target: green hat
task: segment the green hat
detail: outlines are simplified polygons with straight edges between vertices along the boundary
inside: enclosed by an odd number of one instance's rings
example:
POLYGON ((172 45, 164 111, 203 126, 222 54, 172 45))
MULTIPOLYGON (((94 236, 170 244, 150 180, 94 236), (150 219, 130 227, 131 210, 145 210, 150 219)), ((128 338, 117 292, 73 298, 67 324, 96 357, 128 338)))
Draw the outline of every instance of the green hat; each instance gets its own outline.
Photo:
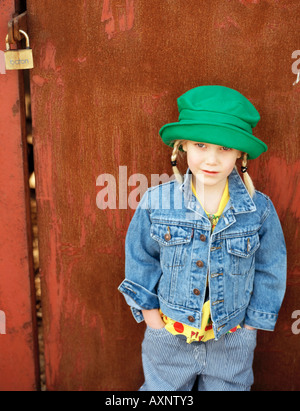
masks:
POLYGON ((159 133, 164 143, 173 147, 175 140, 187 140, 203 142, 214 144, 236 149, 248 153, 248 159, 255 159, 268 149, 266 144, 252 134, 252 130, 257 124, 260 119, 259 113, 249 100, 236 90, 222 86, 215 85, 211 86, 201 86, 193 89, 187 92, 178 98, 179 122, 167 124, 160 129, 159 133))

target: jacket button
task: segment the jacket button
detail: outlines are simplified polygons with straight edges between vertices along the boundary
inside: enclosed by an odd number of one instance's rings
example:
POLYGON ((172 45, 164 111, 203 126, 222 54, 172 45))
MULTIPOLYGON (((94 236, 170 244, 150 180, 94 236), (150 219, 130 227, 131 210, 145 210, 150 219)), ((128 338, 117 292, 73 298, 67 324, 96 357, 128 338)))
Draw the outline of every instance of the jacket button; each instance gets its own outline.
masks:
POLYGON ((204 266, 204 263, 200 260, 196 262, 196 265, 201 268, 202 267, 204 266))
POLYGON ((165 234, 164 238, 165 238, 166 241, 170 241, 171 239, 171 235, 169 234, 165 234))
POLYGON ((193 292, 195 295, 199 296, 200 294, 200 290, 198 289, 194 289, 193 292))
POLYGON ((189 316, 188 318, 189 322, 194 323, 195 322, 195 318, 193 316, 189 316))
POLYGON ((200 240, 203 242, 207 241, 206 240, 206 236, 203 234, 200 235, 200 240))

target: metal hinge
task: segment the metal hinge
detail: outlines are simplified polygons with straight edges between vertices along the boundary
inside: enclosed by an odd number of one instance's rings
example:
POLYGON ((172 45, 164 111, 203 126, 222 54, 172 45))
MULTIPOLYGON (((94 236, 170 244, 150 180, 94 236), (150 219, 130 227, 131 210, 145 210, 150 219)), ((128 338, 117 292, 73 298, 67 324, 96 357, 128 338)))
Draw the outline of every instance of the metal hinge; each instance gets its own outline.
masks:
POLYGON ((27 10, 23 13, 18 15, 13 16, 13 17, 8 23, 8 43, 10 44, 14 44, 19 41, 21 41, 23 37, 19 30, 23 30, 27 33, 28 26, 27 25, 27 10))

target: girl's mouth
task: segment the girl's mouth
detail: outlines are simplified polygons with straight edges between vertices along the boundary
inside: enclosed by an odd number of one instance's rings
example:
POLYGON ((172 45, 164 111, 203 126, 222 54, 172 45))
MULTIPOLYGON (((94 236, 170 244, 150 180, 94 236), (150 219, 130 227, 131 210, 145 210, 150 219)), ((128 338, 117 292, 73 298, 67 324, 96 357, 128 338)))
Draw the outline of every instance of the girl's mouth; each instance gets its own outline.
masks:
POLYGON ((203 170, 201 171, 205 174, 211 175, 215 175, 219 173, 218 172, 205 170, 203 170))

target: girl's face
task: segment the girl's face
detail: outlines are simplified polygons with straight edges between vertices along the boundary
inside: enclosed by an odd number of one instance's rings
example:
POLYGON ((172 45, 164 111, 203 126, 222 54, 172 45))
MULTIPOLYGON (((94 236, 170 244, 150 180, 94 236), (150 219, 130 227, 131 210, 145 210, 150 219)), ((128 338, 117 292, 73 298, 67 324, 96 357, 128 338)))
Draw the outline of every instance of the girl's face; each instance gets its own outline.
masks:
POLYGON ((193 141, 185 141, 182 145, 183 150, 187 152, 187 160, 190 170, 199 182, 207 186, 212 186, 224 183, 232 171, 235 165, 237 159, 241 157, 242 152, 237 150, 208 143, 201 143, 193 141))

